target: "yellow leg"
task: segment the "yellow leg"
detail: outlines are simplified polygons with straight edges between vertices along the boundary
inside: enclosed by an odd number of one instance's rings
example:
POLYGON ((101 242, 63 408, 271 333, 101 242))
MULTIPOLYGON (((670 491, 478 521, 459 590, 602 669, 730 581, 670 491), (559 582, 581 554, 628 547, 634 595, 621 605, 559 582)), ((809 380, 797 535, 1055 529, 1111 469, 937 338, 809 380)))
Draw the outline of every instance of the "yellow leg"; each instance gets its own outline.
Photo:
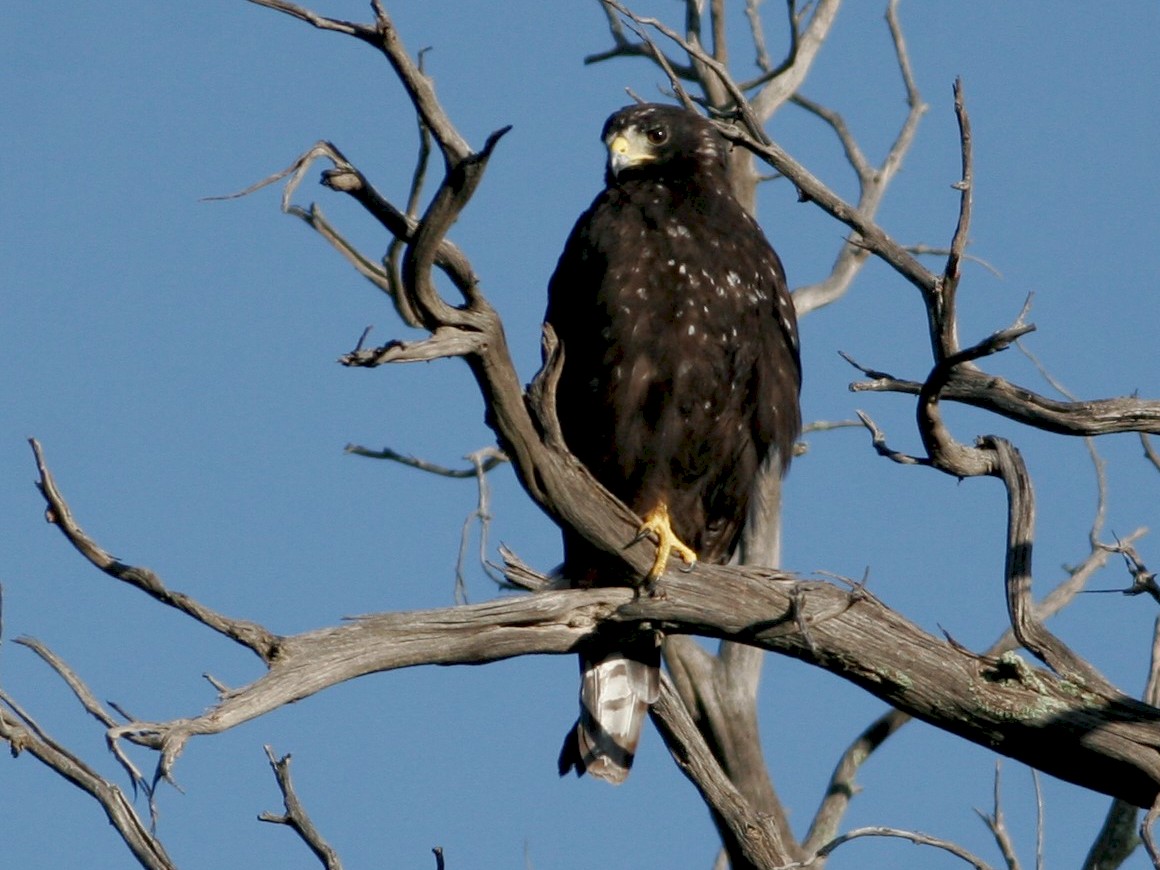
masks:
POLYGON ((697 554, 676 536, 671 526, 667 505, 662 503, 645 515, 637 537, 641 539, 650 533, 656 538, 657 548, 654 562, 646 578, 646 583, 650 584, 656 581, 664 571, 670 554, 676 554, 687 566, 692 566, 697 560, 697 554))

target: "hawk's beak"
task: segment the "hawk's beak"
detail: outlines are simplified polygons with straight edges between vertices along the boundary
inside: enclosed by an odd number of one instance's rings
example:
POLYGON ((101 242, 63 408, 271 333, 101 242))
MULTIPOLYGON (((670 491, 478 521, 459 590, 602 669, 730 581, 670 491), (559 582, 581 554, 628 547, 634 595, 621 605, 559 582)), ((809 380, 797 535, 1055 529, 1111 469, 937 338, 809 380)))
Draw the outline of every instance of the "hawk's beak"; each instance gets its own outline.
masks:
POLYGON ((614 177, 625 169, 635 167, 654 160, 655 156, 647 146, 647 140, 633 130, 629 130, 614 136, 607 144, 609 154, 608 167, 614 177))

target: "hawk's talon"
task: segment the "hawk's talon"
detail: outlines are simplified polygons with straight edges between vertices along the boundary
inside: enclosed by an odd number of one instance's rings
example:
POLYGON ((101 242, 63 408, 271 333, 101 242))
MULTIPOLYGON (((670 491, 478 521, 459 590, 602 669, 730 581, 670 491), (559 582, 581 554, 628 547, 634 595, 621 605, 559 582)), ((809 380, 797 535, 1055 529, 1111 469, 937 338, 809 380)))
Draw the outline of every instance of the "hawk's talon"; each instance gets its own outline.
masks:
POLYGON ((671 554, 677 555, 684 564, 681 570, 686 572, 691 571, 697 560, 697 554, 677 537, 671 526, 667 506, 663 503, 646 514, 636 537, 634 543, 650 536, 655 536, 657 548, 653 564, 645 578, 645 585, 650 588, 654 586, 657 580, 663 574, 671 554))
POLYGON ((647 524, 643 524, 634 537, 629 542, 627 546, 632 546, 638 544, 647 539, 648 539, 652 530, 647 524))

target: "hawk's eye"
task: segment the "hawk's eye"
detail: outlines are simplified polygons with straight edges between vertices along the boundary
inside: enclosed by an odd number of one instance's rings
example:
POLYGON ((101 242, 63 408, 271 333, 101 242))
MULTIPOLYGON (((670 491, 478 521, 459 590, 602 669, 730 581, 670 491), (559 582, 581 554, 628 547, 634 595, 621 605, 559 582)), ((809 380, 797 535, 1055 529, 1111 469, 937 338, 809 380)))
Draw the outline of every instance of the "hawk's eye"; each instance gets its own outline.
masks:
POLYGON ((665 128, 655 127, 646 131, 646 137, 651 144, 656 145, 664 144, 668 137, 668 132, 665 128))

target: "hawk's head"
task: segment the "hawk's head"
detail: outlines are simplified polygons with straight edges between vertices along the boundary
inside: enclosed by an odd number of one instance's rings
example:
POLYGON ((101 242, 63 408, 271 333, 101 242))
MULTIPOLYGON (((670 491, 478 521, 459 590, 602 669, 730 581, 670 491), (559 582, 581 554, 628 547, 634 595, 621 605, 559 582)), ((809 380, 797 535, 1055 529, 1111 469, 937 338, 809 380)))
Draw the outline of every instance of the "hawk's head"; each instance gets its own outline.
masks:
POLYGON ((621 109, 610 117, 604 126, 602 137, 608 149, 607 175, 609 182, 631 178, 685 178, 703 172, 724 172, 726 163, 727 143, 712 124, 700 115, 676 106, 656 104, 638 104, 621 109))

